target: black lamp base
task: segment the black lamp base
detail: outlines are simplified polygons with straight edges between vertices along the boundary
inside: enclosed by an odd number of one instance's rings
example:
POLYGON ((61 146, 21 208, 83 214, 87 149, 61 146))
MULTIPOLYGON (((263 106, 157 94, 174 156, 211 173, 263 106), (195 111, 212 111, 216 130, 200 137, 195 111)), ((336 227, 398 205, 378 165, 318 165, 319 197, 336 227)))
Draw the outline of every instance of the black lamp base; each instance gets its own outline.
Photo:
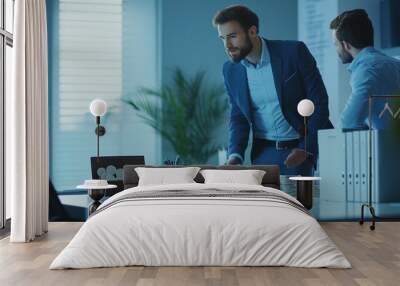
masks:
POLYGON ((89 207, 89 215, 90 215, 97 210, 101 203, 100 200, 104 197, 105 193, 105 190, 103 189, 89 189, 88 192, 89 197, 94 201, 92 203, 89 207))
POLYGON ((309 210, 313 207, 313 181, 303 180, 299 181, 297 181, 297 198, 304 206, 306 208, 309 210))
POLYGON ((101 136, 105 135, 106 131, 105 127, 100 125, 97 127, 96 126, 95 133, 96 135, 101 136))

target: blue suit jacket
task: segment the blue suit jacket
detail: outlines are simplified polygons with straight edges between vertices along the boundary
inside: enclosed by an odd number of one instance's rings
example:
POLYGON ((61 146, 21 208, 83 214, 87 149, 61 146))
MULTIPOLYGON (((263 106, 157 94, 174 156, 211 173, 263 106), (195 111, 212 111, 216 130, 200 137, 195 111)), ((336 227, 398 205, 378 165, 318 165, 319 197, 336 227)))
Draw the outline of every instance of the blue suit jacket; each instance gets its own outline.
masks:
MULTIPOLYGON (((317 135, 318 129, 329 129, 334 127, 329 120, 328 97, 325 87, 318 69, 315 60, 303 42, 295 41, 273 41, 264 39, 270 54, 272 70, 275 84, 279 101, 283 114, 290 125, 301 134, 299 148, 304 148, 304 119, 297 111, 297 104, 303 99, 309 99, 315 104, 315 111, 308 121, 307 151, 317 155, 318 151, 317 135)), ((228 60, 223 67, 223 73, 225 82, 225 86, 230 99, 231 107, 229 130, 229 141, 228 154, 237 153, 244 157, 244 153, 248 142, 250 129, 253 127, 249 90, 246 69, 241 63, 234 63, 228 60)))

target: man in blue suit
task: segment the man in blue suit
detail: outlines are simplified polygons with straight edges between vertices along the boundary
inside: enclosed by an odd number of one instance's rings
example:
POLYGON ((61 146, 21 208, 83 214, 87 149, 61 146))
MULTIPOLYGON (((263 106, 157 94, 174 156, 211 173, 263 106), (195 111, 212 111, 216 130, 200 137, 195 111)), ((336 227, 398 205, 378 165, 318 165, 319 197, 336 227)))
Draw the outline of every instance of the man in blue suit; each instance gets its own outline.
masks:
POLYGON ((276 164, 280 166, 281 174, 294 175, 312 175, 312 170, 317 158, 318 150, 317 133, 319 129, 334 128, 329 120, 328 96, 315 61, 304 43, 296 41, 271 41, 259 37, 259 21, 257 15, 245 6, 236 5, 228 7, 217 13, 213 20, 227 53, 231 60, 224 64, 223 71, 226 89, 230 99, 231 107, 229 130, 228 164, 242 164, 249 137, 250 129, 253 135, 253 143, 251 155, 252 164, 276 164), (303 117, 297 112, 297 104, 303 99, 309 99, 315 104, 315 113, 308 119, 307 146, 307 152, 305 152, 304 123, 303 117))

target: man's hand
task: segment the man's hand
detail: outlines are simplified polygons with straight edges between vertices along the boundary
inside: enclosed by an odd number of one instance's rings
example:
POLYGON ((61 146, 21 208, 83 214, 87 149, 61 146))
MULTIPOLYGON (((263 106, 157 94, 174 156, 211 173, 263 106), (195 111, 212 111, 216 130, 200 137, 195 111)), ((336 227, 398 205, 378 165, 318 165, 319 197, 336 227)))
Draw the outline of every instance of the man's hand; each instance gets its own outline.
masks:
POLYGON ((284 162, 287 168, 292 168, 300 165, 307 159, 307 155, 309 155, 309 153, 307 153, 302 149, 294 148, 292 151, 284 162))
POLYGON ((227 165, 240 165, 242 163, 240 159, 236 157, 233 157, 227 161, 226 164, 227 165))

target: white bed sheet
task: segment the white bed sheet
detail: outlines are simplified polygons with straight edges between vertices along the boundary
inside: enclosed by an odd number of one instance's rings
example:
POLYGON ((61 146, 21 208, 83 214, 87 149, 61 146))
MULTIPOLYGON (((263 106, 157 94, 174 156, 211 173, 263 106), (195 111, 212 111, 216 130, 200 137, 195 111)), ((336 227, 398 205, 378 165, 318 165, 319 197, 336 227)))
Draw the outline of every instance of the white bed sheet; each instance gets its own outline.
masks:
MULTIPOLYGON (((259 199, 215 198, 186 198, 184 199, 154 199, 134 201, 126 201, 113 205, 87 220, 72 240, 50 265, 50 269, 105 267, 136 265, 155 266, 277 266, 351 268, 350 263, 332 241, 314 218, 289 205, 259 199)), ((217 188, 221 190, 265 190, 296 201, 294 198, 276 189, 251 185, 227 184, 193 184, 135 187, 114 195, 102 204, 100 208, 131 192, 138 192, 160 190, 201 190, 205 188, 217 188)))

